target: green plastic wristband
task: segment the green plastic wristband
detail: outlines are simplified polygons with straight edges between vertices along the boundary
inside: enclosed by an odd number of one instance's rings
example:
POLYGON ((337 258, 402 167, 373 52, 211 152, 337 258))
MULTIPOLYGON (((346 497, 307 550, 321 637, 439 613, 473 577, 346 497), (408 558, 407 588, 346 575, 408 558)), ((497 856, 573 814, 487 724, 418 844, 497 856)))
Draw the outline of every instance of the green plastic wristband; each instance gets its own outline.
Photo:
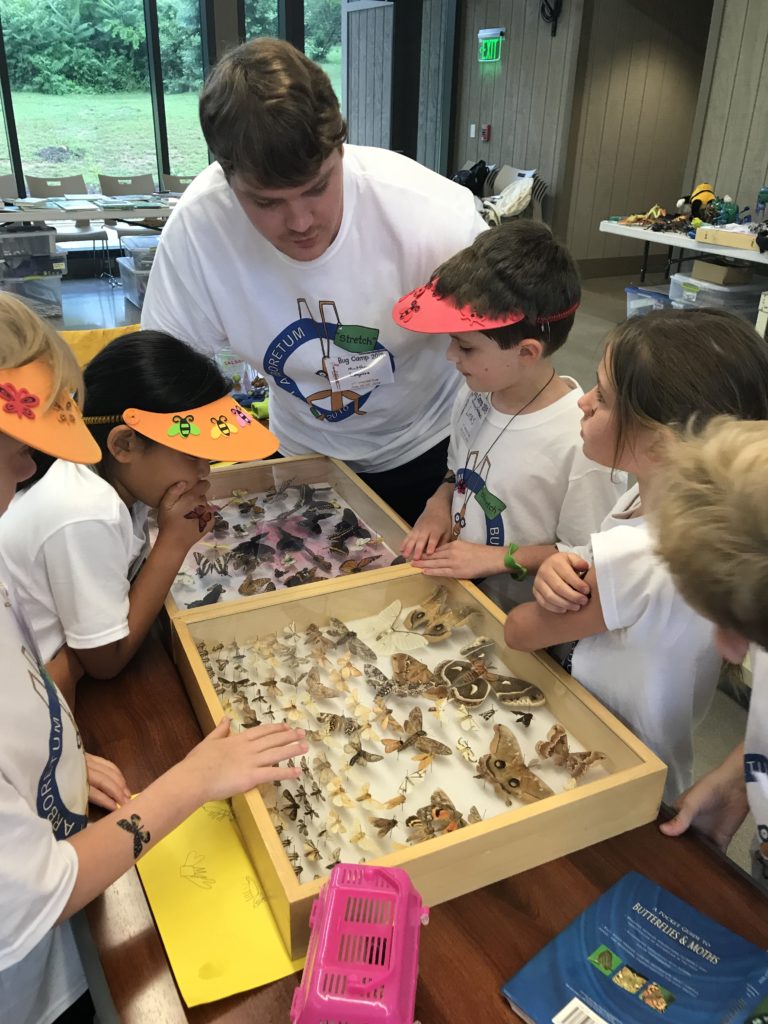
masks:
POLYGON ((522 581, 528 576, 528 570, 517 561, 514 556, 515 552, 519 549, 518 545, 512 543, 507 547, 507 552, 504 557, 504 566, 515 581, 522 581))

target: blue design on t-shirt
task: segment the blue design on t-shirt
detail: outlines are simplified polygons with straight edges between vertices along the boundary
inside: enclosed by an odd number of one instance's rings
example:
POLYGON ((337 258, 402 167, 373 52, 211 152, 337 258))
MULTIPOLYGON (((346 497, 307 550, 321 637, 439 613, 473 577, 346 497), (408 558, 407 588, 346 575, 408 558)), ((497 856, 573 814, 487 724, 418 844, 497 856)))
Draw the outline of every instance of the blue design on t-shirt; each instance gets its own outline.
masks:
POLYGON ((744 757, 745 773, 745 779, 747 783, 758 781, 755 775, 760 774, 764 775, 768 774, 768 757, 760 753, 745 753, 744 757))
MULTIPOLYGON (((503 518, 500 513, 490 520, 486 515, 486 544, 490 546, 505 546, 503 518)), ((486 482, 481 475, 465 466, 457 471, 457 485, 463 485, 476 496, 485 486, 486 482)))
MULTIPOLYGON (((296 381, 287 371, 287 364, 292 354, 310 341, 318 343, 317 375, 320 381, 327 380, 322 363, 322 343, 334 341, 339 324, 330 322, 323 325, 308 317, 303 317, 286 326, 268 345, 263 359, 264 371, 273 378, 276 385, 291 394, 303 403, 307 403, 308 396, 303 393, 296 381)), ((321 407, 315 402, 309 403, 312 412, 317 418, 330 423, 340 422, 355 414, 367 401, 376 388, 358 394, 357 400, 344 403, 339 410, 333 411, 329 408, 321 407)), ((377 340, 371 350, 377 352, 388 352, 393 371, 395 367, 394 356, 377 340)))
POLYGON ((56 775, 56 769, 61 759, 63 747, 63 732, 62 709, 57 688, 44 669, 39 669, 39 679, 45 688, 50 717, 49 749, 48 758, 38 781, 36 807, 39 817, 49 820, 54 836, 58 839, 64 839, 82 830, 87 824, 87 816, 71 811, 66 805, 59 791, 56 775))

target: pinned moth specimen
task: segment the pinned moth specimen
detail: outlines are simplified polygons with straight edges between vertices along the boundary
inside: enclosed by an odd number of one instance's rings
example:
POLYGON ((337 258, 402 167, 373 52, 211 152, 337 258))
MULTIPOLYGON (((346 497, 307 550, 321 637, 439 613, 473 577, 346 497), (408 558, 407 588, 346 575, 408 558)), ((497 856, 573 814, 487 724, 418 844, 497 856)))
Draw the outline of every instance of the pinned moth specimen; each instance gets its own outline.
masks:
POLYGON ((383 838, 390 834, 398 824, 398 818, 390 818, 370 817, 369 820, 374 827, 376 828, 378 837, 383 838))
POLYGON ((280 808, 281 813, 288 817, 292 821, 296 821, 301 808, 299 803, 292 793, 288 790, 284 788, 282 795, 284 803, 280 808))
POLYGON ((551 727, 545 739, 536 743, 536 752, 542 760, 551 759, 557 766, 566 768, 573 779, 581 777, 590 766, 606 759, 606 755, 598 751, 570 751, 566 732, 563 726, 558 723, 551 727))
POLYGON ((361 825, 355 832, 348 836, 348 842, 360 848, 361 849, 371 851, 376 849, 375 845, 374 845, 361 825))
POLYGON ((306 686, 309 693, 313 698, 320 699, 329 699, 341 696, 343 691, 327 686, 320 681, 319 671, 316 667, 309 670, 306 676, 306 686))
POLYGON ((326 798, 322 790, 316 781, 313 780, 311 789, 309 795, 310 798, 324 802, 326 798))
POLYGON ((311 863, 319 860, 321 855, 319 850, 315 843, 311 839, 306 839, 304 845, 304 855, 311 863))
POLYGON ((347 828, 338 812, 331 810, 329 813, 325 823, 327 832, 334 834, 342 834, 347 832, 347 828))
POLYGON ((460 647, 459 651, 460 655, 469 660, 476 658, 490 658, 495 651, 496 643, 488 637, 480 636, 460 647))
POLYGON ((260 684, 267 693, 270 700, 275 701, 282 693, 277 680, 273 677, 271 677, 260 684))
POLYGON ((339 568, 341 574, 348 575, 358 573, 364 570, 367 566, 381 558, 381 555, 363 557, 359 559, 348 559, 340 563, 339 568))
POLYGON ((285 716, 288 721, 298 722, 303 721, 305 717, 304 710, 295 703, 295 701, 291 700, 287 704, 283 705, 282 709, 285 713, 285 716))
MULTIPOLYGON (((296 824, 297 831, 304 837, 308 837, 309 832, 307 823, 303 819, 299 818, 296 824)), ((316 814, 313 810, 313 813, 316 817, 316 814)))
POLYGON ((356 634, 347 627, 345 623, 334 617, 329 618, 329 625, 325 635, 328 640, 330 640, 333 646, 338 646, 346 642, 349 637, 356 634))
MULTIPOLYGON (((484 712, 480 712, 480 717, 487 722, 496 714, 497 709, 498 708, 494 707, 484 712)), ((533 715, 528 714, 529 722, 533 715)))
POLYGON ((325 866, 326 870, 331 870, 336 864, 340 863, 341 855, 341 849, 340 847, 332 851, 329 862, 325 866))
POLYGON ((241 524, 234 524, 232 528, 234 533, 238 536, 242 537, 247 536, 248 531, 247 527, 241 524))
POLYGON ((533 718, 533 714, 529 712, 527 713, 516 713, 516 724, 520 724, 527 728, 529 727, 533 718))
POLYGON ((448 604, 448 589, 440 585, 418 606, 405 617, 404 624, 406 629, 417 631, 431 644, 450 637, 454 629, 464 626, 477 611, 473 606, 463 606, 454 610, 448 604))
POLYGON ((406 653, 392 654, 392 662, 394 685, 394 693, 403 696, 416 696, 422 693, 427 693, 437 696, 442 696, 435 676, 426 664, 406 653))
POLYGON ((377 615, 359 623, 357 633, 366 643, 371 645, 382 655, 413 651, 425 646, 426 642, 420 633, 407 629, 400 628, 399 621, 402 609, 402 604, 399 600, 395 600, 381 612, 377 615))
POLYGON ((191 572, 184 571, 180 571, 177 575, 175 580, 176 584, 186 589, 190 589, 194 587, 195 583, 195 579, 191 572))
POLYGON ((490 671, 483 658, 475 658, 471 663, 460 659, 451 659, 441 663, 435 668, 435 673, 441 683, 447 686, 451 699, 470 707, 480 707, 490 694, 493 694, 501 704, 513 710, 524 711, 531 708, 542 706, 547 700, 539 688, 528 682, 509 676, 504 676, 490 671))
POLYGON ((315 567, 304 567, 292 575, 287 577, 284 582, 286 587, 294 587, 328 578, 322 576, 318 576, 319 569, 316 565, 315 567))
POLYGON ((238 592, 243 595, 247 596, 276 590, 276 586, 274 582, 268 578, 261 577, 255 580, 249 573, 238 588, 238 592))
POLYGON ((478 759, 474 751, 467 740, 460 736, 457 741, 457 751, 464 760, 471 764, 478 764, 478 759))
POLYGON ((284 495, 287 490, 293 485, 293 478, 289 478, 288 480, 275 483, 271 489, 265 494, 263 499, 265 503, 269 503, 284 495))
POLYGON ((302 550, 304 546, 304 542, 302 538, 296 536, 286 531, 282 526, 277 527, 280 538, 277 543, 277 549, 282 552, 296 552, 302 550))
POLYGON ((305 545, 304 547, 304 551, 309 558, 321 569, 326 572, 331 572, 332 568, 332 563, 319 553, 313 551, 305 545))
POLYGON ((377 754, 364 749, 359 741, 352 741, 346 744, 344 748, 346 752, 351 754, 348 764, 351 768, 357 764, 364 765, 377 762, 383 760, 383 755, 377 754))
POLYGON ((313 758, 312 763, 312 767, 314 772, 321 783, 327 784, 334 774, 333 767, 325 754, 321 754, 313 758))
POLYGON ((329 673, 332 680, 338 682, 352 678, 361 677, 362 673, 352 662, 350 656, 344 656, 336 660, 338 668, 329 673))
POLYGON ((327 651, 336 645, 336 641, 324 635, 316 624, 312 623, 305 630, 304 638, 306 642, 313 650, 320 651, 325 655, 327 651))
POLYGON ((338 776, 334 775, 328 781, 326 785, 326 789, 332 803, 338 807, 352 807, 354 803, 347 793, 343 784, 342 779, 338 776))
POLYGON ((311 779, 312 773, 306 756, 302 756, 300 759, 300 768, 303 776, 311 779))
POLYGON ((460 728, 465 731, 477 731, 478 727, 477 723, 468 709, 463 706, 459 706, 458 711, 460 728))
POLYGON ((376 661, 376 654, 355 633, 350 633, 347 640, 347 644, 350 655, 361 659, 365 662, 376 661))
POLYGON ((403 733, 403 727, 394 717, 394 712, 392 708, 386 706, 382 697, 375 697, 372 713, 375 721, 383 731, 389 730, 398 733, 403 733))
POLYGON ((397 751, 398 753, 411 747, 431 757, 438 756, 447 756, 452 754, 452 749, 445 744, 428 736, 423 727, 422 713, 420 707, 414 707, 410 712, 404 724, 405 737, 398 740, 383 739, 382 742, 386 753, 397 751))
POLYGON ((401 794, 405 794, 409 788, 414 787, 416 783, 424 779, 426 772, 425 770, 416 770, 405 775, 398 789, 401 794))
POLYGON ((335 553, 346 556, 349 552, 346 542, 353 538, 370 539, 370 531, 361 525, 357 517, 350 508, 345 508, 340 521, 335 526, 329 540, 330 549, 335 553))
POLYGON ((553 791, 526 764, 520 747, 514 735, 508 727, 497 723, 494 727, 494 736, 491 742, 489 754, 482 756, 478 763, 478 777, 490 782, 507 805, 512 805, 512 797, 528 805, 546 797, 553 795, 553 791))
POLYGON ((222 585, 217 583, 209 587, 205 596, 201 599, 186 603, 188 609, 211 605, 217 603, 221 596, 226 592, 226 588, 222 585))
POLYGON ((347 736, 355 736, 361 728, 355 719, 346 716, 329 713, 322 713, 317 716, 318 721, 326 727, 330 733, 341 733, 347 736))
POLYGON ((366 663, 364 666, 364 677, 367 684, 375 689, 375 701, 381 700, 388 695, 394 692, 395 688, 395 684, 393 680, 388 679, 375 664, 366 663))
POLYGON ((467 825, 461 813, 442 789, 437 789, 431 795, 430 804, 420 808, 412 815, 408 816, 405 821, 406 826, 410 831, 409 842, 420 842, 442 834, 451 832, 467 825))

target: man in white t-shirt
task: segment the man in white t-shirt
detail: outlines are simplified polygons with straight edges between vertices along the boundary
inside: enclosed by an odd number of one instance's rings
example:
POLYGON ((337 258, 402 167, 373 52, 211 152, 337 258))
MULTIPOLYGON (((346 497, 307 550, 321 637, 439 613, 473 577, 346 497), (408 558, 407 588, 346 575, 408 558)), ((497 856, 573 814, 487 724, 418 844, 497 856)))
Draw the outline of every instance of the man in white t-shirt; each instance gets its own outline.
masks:
POLYGON ((284 455, 318 452, 344 460, 408 520, 413 522, 444 474, 450 412, 458 381, 443 357, 444 337, 417 337, 391 322, 391 304, 486 227, 466 189, 400 155, 371 147, 345 146, 346 125, 326 74, 287 42, 259 38, 232 51, 216 65, 201 95, 201 123, 209 148, 217 159, 188 187, 165 227, 147 288, 142 325, 164 331, 212 353, 228 346, 265 374, 270 386, 270 418, 284 455))
POLYGON ((699 437, 689 437, 668 451, 666 477, 660 484, 654 518, 658 536, 657 546, 686 601, 715 624, 715 642, 724 659, 740 665, 750 648, 752 687, 745 742, 738 745, 719 767, 705 775, 677 800, 678 814, 660 826, 665 835, 680 835, 691 825, 710 836, 724 851, 751 808, 758 829, 753 849, 753 877, 768 891, 768 538, 765 509, 768 502, 768 423, 760 421, 741 422, 722 418, 709 424, 699 437))

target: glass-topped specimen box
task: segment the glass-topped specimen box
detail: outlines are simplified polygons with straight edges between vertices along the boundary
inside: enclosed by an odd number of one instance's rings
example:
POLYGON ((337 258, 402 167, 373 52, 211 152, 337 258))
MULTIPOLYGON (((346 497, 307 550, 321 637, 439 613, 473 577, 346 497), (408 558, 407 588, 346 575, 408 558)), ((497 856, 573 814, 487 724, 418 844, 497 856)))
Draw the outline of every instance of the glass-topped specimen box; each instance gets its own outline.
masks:
POLYGON ((298 779, 259 788, 232 801, 237 820, 288 949, 296 957, 306 949, 310 905, 334 863, 364 861, 406 868, 426 905, 434 905, 653 820, 658 811, 666 772, 664 764, 547 655, 516 652, 503 645, 504 614, 469 582, 430 579, 407 565, 272 593, 247 606, 235 603, 196 608, 174 622, 174 655, 199 720, 206 733, 227 713, 239 729, 282 720, 306 730, 309 747, 298 779))

